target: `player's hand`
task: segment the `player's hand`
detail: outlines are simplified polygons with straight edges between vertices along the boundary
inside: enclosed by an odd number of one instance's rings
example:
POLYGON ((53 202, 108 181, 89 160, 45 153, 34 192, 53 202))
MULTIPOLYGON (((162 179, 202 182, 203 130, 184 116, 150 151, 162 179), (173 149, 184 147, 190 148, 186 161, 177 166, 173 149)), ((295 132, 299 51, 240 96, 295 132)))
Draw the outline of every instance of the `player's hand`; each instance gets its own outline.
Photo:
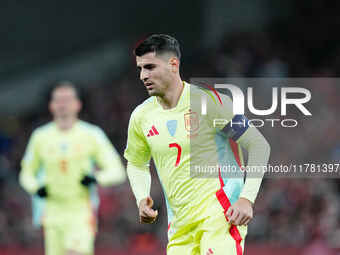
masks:
POLYGON ((154 223, 158 215, 158 211, 152 209, 153 203, 154 203, 151 197, 147 197, 147 198, 141 200, 139 205, 139 209, 140 223, 154 223))
POLYGON ((36 191, 36 195, 40 197, 41 198, 45 198, 49 195, 48 194, 46 186, 42 186, 36 191))
POLYGON ((244 198, 239 198, 234 204, 230 206, 225 215, 229 219, 229 223, 230 223, 237 226, 238 225, 248 225, 251 220, 253 217, 253 208, 252 204, 248 199, 244 198))
POLYGON ((88 187, 93 184, 96 184, 97 182, 96 178, 92 176, 86 175, 82 178, 81 183, 81 184, 85 186, 86 187, 88 187))

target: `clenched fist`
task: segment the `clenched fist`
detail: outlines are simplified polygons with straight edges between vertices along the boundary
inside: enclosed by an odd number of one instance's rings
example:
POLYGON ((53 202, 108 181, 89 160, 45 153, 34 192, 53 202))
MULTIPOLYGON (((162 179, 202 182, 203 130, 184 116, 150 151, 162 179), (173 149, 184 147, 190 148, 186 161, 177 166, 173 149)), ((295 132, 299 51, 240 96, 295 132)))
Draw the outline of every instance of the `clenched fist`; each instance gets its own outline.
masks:
POLYGON ((147 197, 147 198, 141 200, 139 205, 139 209, 140 223, 154 223, 158 215, 158 211, 157 210, 153 210, 152 207, 154 203, 151 197, 147 197))

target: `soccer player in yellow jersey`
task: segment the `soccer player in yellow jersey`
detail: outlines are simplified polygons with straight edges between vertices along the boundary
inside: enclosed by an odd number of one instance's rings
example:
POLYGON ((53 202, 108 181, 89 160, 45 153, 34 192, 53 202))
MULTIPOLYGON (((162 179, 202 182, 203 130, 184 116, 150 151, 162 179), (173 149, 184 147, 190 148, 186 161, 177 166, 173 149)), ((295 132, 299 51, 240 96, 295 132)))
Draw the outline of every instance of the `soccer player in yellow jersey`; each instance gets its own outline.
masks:
POLYGON ((124 155, 128 161, 127 172, 138 206, 141 223, 152 223, 156 220, 158 212, 152 208, 154 202, 150 196, 151 177, 149 171, 149 160, 153 158, 164 192, 169 219, 167 255, 215 255, 230 254, 241 255, 244 251, 244 242, 248 224, 253 216, 253 204, 259 190, 263 174, 244 180, 243 176, 236 178, 224 178, 220 172, 215 178, 201 178, 192 173, 193 164, 218 163, 222 165, 237 166, 240 173, 241 159, 239 155, 241 145, 248 151, 248 166, 260 167, 266 165, 269 157, 270 147, 267 141, 256 128, 238 125, 230 125, 231 119, 236 123, 247 123, 244 115, 233 115, 231 99, 224 95, 219 96, 220 105, 209 99, 207 103, 210 114, 200 115, 192 109, 201 102, 201 97, 205 92, 197 87, 181 80, 179 71, 181 54, 179 45, 176 39, 167 35, 155 34, 142 41, 134 50, 141 80, 144 84, 150 97, 133 111, 129 124, 127 146, 124 155), (223 119, 229 121, 218 125, 214 125, 214 119, 223 119))
POLYGON ((105 186, 122 183, 127 179, 120 157, 102 130, 98 127, 78 119, 78 114, 81 108, 81 103, 74 85, 68 82, 60 82, 52 91, 49 107, 53 117, 53 121, 35 130, 32 134, 22 162, 22 168, 19 178, 22 187, 33 196, 33 218, 37 221, 40 215, 44 229, 45 255, 93 255, 96 230, 96 211, 98 204, 98 199, 96 191, 96 184, 105 186), (98 167, 100 171, 93 171, 98 167))

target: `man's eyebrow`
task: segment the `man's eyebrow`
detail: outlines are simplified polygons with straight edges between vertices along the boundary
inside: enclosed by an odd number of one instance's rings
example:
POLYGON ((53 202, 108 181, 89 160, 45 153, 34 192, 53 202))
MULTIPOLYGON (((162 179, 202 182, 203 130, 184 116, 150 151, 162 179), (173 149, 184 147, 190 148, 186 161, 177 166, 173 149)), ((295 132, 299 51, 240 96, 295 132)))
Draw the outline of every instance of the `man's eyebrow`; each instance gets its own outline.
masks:
POLYGON ((147 64, 143 64, 137 65, 137 69, 140 70, 143 68, 148 69, 149 69, 155 66, 155 64, 153 63, 145 63, 147 64))

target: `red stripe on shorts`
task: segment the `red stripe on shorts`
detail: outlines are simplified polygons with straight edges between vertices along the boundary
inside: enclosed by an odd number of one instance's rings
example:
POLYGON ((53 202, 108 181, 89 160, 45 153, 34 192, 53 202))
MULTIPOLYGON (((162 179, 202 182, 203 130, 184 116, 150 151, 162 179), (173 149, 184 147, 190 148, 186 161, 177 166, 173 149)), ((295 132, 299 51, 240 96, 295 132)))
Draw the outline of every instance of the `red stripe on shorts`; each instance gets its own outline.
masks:
MULTIPOLYGON (((221 172, 219 170, 219 177, 221 185, 221 188, 216 192, 216 196, 217 198, 224 210, 224 214, 226 214, 227 211, 231 205, 231 204, 228 198, 223 189, 224 184, 223 180, 221 176, 221 172)), ((242 238, 236 226, 232 224, 229 230, 229 232, 232 237, 235 241, 236 243, 236 247, 237 255, 242 255, 243 253, 241 244, 242 238)), ((227 216, 226 219, 228 220, 227 216)))

